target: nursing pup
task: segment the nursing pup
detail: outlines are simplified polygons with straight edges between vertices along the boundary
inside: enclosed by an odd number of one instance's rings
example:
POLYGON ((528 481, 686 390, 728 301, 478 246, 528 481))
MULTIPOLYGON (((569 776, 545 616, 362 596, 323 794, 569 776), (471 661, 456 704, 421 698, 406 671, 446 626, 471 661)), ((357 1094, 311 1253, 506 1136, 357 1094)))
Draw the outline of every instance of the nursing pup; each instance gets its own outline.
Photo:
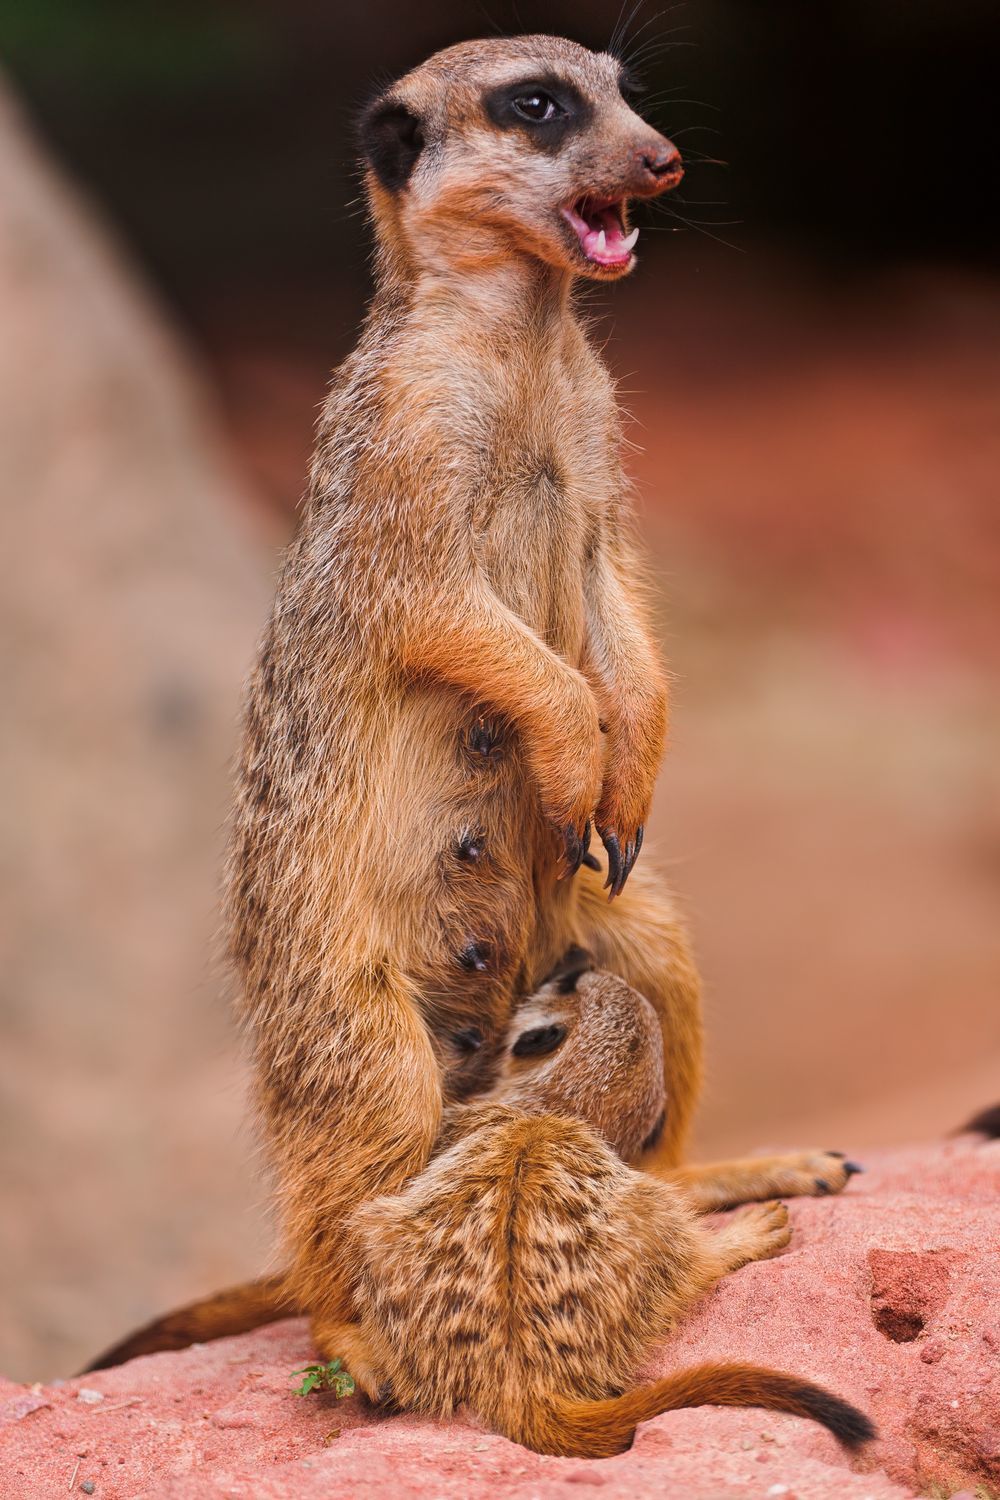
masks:
POLYGON ((481 1099, 449 1109, 433 1162, 398 1194, 380 1198, 356 1210, 347 1235, 359 1321, 330 1333, 331 1344, 369 1397, 444 1416, 466 1402, 491 1428, 539 1452, 597 1459, 628 1448, 638 1422, 678 1407, 704 1404, 755 1405, 814 1418, 851 1446, 874 1436, 871 1424, 857 1409, 807 1380, 747 1364, 713 1364, 687 1369, 640 1388, 628 1388, 643 1360, 681 1314, 723 1274, 782 1249, 789 1241, 787 1211, 778 1201, 741 1210, 720 1227, 706 1226, 680 1189, 630 1168, 663 1116, 662 1052, 657 1017, 647 1002, 614 975, 571 971, 543 988, 516 1017, 495 1086, 481 1099))

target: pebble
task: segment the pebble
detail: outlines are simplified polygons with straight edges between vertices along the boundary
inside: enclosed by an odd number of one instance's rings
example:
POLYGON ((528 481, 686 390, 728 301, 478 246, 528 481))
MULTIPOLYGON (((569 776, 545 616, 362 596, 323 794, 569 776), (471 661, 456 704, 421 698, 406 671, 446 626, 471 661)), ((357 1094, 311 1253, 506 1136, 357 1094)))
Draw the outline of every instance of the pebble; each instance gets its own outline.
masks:
POLYGON ((98 1404, 105 1400, 103 1393, 90 1388, 81 1388, 77 1393, 77 1400, 89 1404, 98 1404))

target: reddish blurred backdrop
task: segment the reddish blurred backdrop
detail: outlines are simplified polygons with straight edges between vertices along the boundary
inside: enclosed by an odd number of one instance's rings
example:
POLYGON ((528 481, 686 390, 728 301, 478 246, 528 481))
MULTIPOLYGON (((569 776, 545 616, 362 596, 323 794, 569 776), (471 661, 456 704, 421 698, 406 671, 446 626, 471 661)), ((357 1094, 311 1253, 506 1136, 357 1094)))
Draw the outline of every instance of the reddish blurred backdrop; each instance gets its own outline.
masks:
MULTIPOLYGON (((656 561, 663 636, 675 675, 673 746, 663 774, 651 841, 689 910, 706 977, 711 1071, 698 1145, 713 1153, 783 1142, 850 1148, 943 1131, 995 1096, 1000 1082, 1000 764, 997 760, 1000 550, 1000 280, 990 112, 1000 21, 986 0, 868 0, 820 8, 776 0, 693 0, 625 17, 626 40, 649 84, 650 114, 683 148, 690 167, 678 200, 643 220, 639 272, 611 295, 588 296, 628 408, 641 518, 656 561)), ((492 30, 554 30, 602 47, 620 18, 616 3, 370 5, 342 10, 315 0, 180 1, 152 12, 121 3, 0 3, 7 67, 50 151, 115 226, 199 365, 237 464, 210 527, 221 570, 248 572, 239 613, 203 627, 231 641, 220 678, 234 690, 260 620, 276 550, 290 533, 327 372, 350 345, 366 293, 368 240, 352 161, 351 116, 367 90, 441 44, 492 30)), ((61 1373, 142 1316, 263 1264, 269 1237, 241 1120, 238 1059, 217 980, 206 981, 193 955, 206 949, 211 900, 199 885, 182 973, 159 998, 127 967, 86 1006, 77 967, 39 981, 59 932, 50 868, 28 881, 14 858, 4 872, 21 914, 11 925, 0 1163, 5 1168, 3 1367, 22 1376, 61 1373)), ((155 782, 211 762, 212 777, 184 835, 200 872, 213 862, 226 791, 217 770, 232 742, 230 705, 209 750, 167 693, 164 731, 174 758, 155 782)), ((132 850, 116 876, 125 888, 174 860, 176 811, 132 850)), ((47 616, 56 686, 70 673, 68 642, 80 625, 54 597, 47 616)), ((161 645, 183 630, 184 558, 149 628, 161 645)), ((171 892, 147 913, 149 947, 171 948, 179 909, 171 892)), ((45 548, 69 582, 83 565, 75 533, 46 533, 45 548)), ((141 562, 121 566, 87 598, 96 615, 138 577, 141 562)), ((68 794, 67 818, 116 794, 80 775, 68 794)), ((28 708, 8 726, 31 761, 37 744, 32 682, 28 708)), ((0 497, 5 508, 28 503, 8 475, 0 497)), ((108 723, 105 746, 124 743, 129 723, 108 723)), ((107 941, 140 946, 125 919, 107 941)), ((27 811, 18 837, 39 834, 27 811)))

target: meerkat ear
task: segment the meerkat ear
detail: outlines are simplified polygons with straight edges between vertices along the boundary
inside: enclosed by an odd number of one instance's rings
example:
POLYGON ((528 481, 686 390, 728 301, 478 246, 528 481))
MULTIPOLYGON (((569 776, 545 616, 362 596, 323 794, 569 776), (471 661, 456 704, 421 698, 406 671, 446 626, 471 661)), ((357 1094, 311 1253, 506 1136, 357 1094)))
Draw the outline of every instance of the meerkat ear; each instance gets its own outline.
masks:
POLYGON ((593 956, 585 949, 577 945, 572 945, 566 952, 556 966, 546 977, 545 983, 557 983, 559 994, 571 994, 575 989, 579 978, 594 967, 593 956))
POLYGON ((423 122, 399 99, 383 96, 375 101, 363 112, 359 126, 359 140, 364 158, 384 188, 391 192, 397 192, 406 186, 424 144, 423 122))

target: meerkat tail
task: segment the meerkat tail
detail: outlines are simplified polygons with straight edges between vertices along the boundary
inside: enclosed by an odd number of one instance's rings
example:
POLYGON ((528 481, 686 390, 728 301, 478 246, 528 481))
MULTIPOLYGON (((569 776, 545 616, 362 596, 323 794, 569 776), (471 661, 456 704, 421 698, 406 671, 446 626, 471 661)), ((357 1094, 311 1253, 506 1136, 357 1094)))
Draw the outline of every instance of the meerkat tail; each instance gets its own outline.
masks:
POLYGON ((1000 1103, 980 1110, 969 1120, 954 1133, 959 1134, 981 1134, 990 1139, 1000 1138, 1000 1103))
POLYGON ((78 1373, 85 1374, 119 1365, 141 1355, 182 1349, 194 1343, 203 1343, 253 1330, 272 1322, 297 1315, 300 1310, 289 1295, 284 1276, 275 1275, 226 1289, 155 1319, 100 1355, 78 1373))
POLYGON ((546 1454, 586 1458, 609 1457, 629 1449, 637 1424, 667 1411, 703 1405, 755 1406, 805 1417, 822 1423, 846 1446, 852 1449, 876 1437, 876 1430, 866 1415, 848 1402, 808 1380, 763 1367, 737 1363, 711 1363, 693 1367, 611 1399, 584 1401, 555 1396, 544 1409, 536 1408, 527 1421, 530 1431, 519 1440, 546 1454))

